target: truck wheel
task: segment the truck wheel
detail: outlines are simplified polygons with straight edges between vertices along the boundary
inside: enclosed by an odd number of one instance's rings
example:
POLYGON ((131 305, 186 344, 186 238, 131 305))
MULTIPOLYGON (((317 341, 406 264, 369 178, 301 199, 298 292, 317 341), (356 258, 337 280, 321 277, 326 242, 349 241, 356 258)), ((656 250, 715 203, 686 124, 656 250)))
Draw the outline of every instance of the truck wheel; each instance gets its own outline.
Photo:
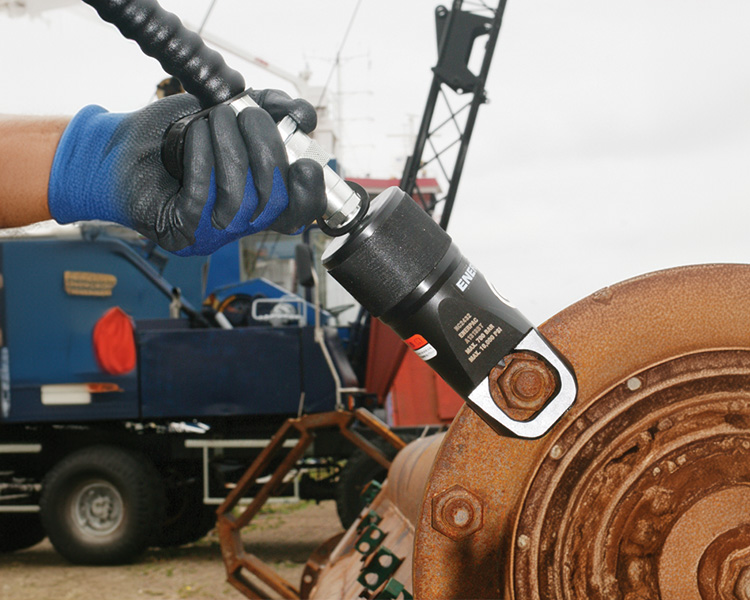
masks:
POLYGON ((215 526, 217 519, 215 507, 204 505, 203 500, 203 492, 199 481, 193 484, 172 486, 167 489, 167 506, 165 519, 157 540, 156 545, 163 548, 179 546, 195 542, 201 539, 215 526))
POLYGON ((66 457, 51 470, 44 479, 40 503, 42 523, 54 547, 64 557, 74 564, 109 565, 125 563, 132 560, 154 541, 163 516, 165 502, 163 485, 157 470, 149 460, 142 455, 120 448, 108 446, 95 446, 80 450, 66 457))
MULTIPOLYGON (((339 481, 336 487, 336 504, 338 516, 344 528, 348 529, 358 516, 364 507, 364 503, 361 494, 364 487, 372 480, 381 482, 387 477, 387 470, 371 458, 363 450, 357 449, 351 455, 339 476, 339 481)), ((369 440, 389 457, 391 461, 397 453, 397 449, 381 439, 369 440)))
POLYGON ((16 513, 0 513, 0 553, 7 553, 32 547, 44 539, 46 535, 41 523, 38 514, 16 513))

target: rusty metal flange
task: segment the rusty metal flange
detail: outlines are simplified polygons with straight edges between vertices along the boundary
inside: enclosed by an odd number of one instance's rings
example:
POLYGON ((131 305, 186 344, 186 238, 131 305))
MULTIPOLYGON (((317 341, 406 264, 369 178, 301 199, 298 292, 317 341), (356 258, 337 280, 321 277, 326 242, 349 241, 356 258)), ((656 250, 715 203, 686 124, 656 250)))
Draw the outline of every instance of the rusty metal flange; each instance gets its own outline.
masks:
POLYGON ((685 356, 637 374, 604 396, 556 435, 548 454, 540 460, 539 467, 522 504, 512 546, 513 588, 516 598, 650 599, 677 600, 724 598, 744 600, 747 596, 733 594, 743 572, 750 572, 750 552, 737 556, 737 539, 747 542, 747 529, 750 525, 750 351, 716 351, 685 356))
POLYGON ((268 499, 281 488, 287 475, 295 466, 313 440, 316 430, 336 427, 342 436, 386 468, 390 466, 389 458, 373 444, 349 427, 356 421, 399 450, 406 444, 370 412, 360 408, 354 411, 337 411, 304 415, 298 418, 288 418, 257 457, 217 510, 217 529, 228 582, 248 598, 268 598, 270 590, 282 598, 299 599, 301 593, 308 594, 316 583, 321 569, 336 543, 330 540, 316 551, 308 562, 299 588, 282 578, 270 567, 245 549, 241 535, 243 529, 248 526, 268 499), (250 491, 260 478, 267 475, 268 479, 238 516, 241 500, 250 491), (274 459, 282 455, 285 441, 296 437, 297 442, 273 469, 274 459))
POLYGON ((581 389, 575 406, 546 438, 535 441, 499 437, 467 408, 459 414, 438 453, 424 498, 415 538, 414 587, 415 597, 492 598, 599 598, 627 600, 648 599, 750 598, 750 267, 743 265, 711 265, 681 268, 643 276, 602 290, 559 314, 539 328, 572 363, 581 389), (464 486, 485 501, 482 528, 466 538, 453 539, 434 529, 433 499, 456 485, 464 486))

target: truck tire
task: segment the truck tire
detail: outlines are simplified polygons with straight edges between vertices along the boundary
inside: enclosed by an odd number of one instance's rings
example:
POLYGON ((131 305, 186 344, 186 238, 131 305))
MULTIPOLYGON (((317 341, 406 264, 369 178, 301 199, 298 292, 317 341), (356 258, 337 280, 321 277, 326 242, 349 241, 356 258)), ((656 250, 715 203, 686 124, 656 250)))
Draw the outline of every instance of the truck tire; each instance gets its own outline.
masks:
MULTIPOLYGON (((364 502, 361 495, 363 489, 372 479, 381 482, 387 477, 387 470, 360 449, 356 449, 350 456, 340 474, 335 493, 337 512, 344 529, 348 529, 358 516, 364 507, 364 502)), ((395 456, 398 450, 386 442, 376 439, 370 441, 382 451, 391 461, 395 456)))
POLYGON ((163 548, 174 547, 196 542, 202 538, 215 526, 217 519, 215 507, 204 505, 203 500, 203 493, 200 480, 183 485, 172 486, 167 488, 167 502, 166 515, 160 532, 157 539, 156 545, 163 548))
POLYGON ((0 513, 0 553, 7 553, 32 547, 44 539, 46 535, 42 525, 38 514, 34 513, 30 514, 24 513, 0 513))
POLYGON ((111 565, 130 562, 155 541, 163 517, 165 504, 163 483, 157 470, 145 456, 122 448, 110 446, 93 446, 72 453, 57 464, 44 478, 40 503, 42 524, 56 550, 65 558, 74 564, 111 565))

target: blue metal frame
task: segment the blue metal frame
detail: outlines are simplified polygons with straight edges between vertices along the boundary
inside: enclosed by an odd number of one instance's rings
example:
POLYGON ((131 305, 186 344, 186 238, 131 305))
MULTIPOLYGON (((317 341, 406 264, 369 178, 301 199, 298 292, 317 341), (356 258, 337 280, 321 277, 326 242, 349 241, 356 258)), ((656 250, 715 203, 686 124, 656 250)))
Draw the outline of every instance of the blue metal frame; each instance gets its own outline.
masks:
MULTIPOLYGON (((8 349, 10 380, 10 410, 3 420, 10 422, 67 421, 137 418, 139 414, 137 372, 117 377, 105 374, 98 366, 93 353, 92 334, 94 325, 109 308, 118 306, 135 319, 168 317, 170 301, 133 261, 126 259, 122 241, 107 239, 85 240, 24 238, 0 241, 1 260, 0 269, 3 279, 1 325, 3 333, 3 346, 8 349), (92 405, 74 406, 43 406, 39 388, 46 383, 110 382, 119 385, 124 391, 94 395, 92 405), (82 271, 114 275, 118 279, 110 297, 77 296, 66 294, 63 283, 64 271, 82 271)), ((176 259, 165 268, 165 275, 172 277, 172 285, 179 286, 186 297, 201 301, 201 273, 205 259, 176 259)))
MULTIPOLYGON (((141 246, 109 235, 97 234, 78 239, 10 239, 0 241, 0 271, 4 280, 0 294, 0 324, 3 344, 9 354, 10 410, 0 421, 29 423, 116 420, 202 418, 241 415, 296 415, 304 388, 306 412, 328 411, 335 407, 335 384, 310 326, 273 327, 265 325, 231 330, 192 328, 189 319, 168 319, 171 289, 179 286, 185 300, 200 306, 205 259, 170 257, 162 273, 144 258, 141 246), (104 373, 96 363, 91 332, 102 314, 117 305, 135 320, 138 367, 128 375, 114 376, 104 373), (45 384, 115 382, 123 391, 94 394, 88 405, 43 406, 40 389, 45 384), (110 297, 70 295, 64 289, 64 271, 80 271, 113 275, 118 279, 110 297)), ((289 292, 265 280, 254 280, 222 289, 223 298, 232 293, 279 297, 289 292)), ((314 320, 313 307, 307 304, 308 318, 314 320)))

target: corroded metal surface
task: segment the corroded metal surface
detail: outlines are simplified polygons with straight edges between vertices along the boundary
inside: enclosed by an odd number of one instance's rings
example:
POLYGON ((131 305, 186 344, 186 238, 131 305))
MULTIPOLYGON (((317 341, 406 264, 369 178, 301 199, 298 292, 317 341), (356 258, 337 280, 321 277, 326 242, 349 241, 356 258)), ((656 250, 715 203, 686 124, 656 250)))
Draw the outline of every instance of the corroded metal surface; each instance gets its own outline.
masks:
POLYGON ((457 484, 432 498, 432 528, 455 541, 472 535, 483 528, 484 501, 470 490, 461 485, 457 484))
POLYGON ((528 352, 516 352, 505 357, 503 367, 496 366, 491 371, 489 376, 490 394, 496 404, 513 419, 522 421, 531 419, 545 404, 553 396, 557 385, 555 377, 549 366, 538 357, 528 352))
POLYGON ((414 544, 414 594, 420 598, 579 598, 631 600, 750 597, 750 282, 750 267, 741 265, 712 265, 681 268, 648 275, 605 289, 563 311, 539 328, 573 364, 580 388, 577 403, 548 436, 537 441, 499 437, 467 408, 462 409, 439 450, 423 499, 414 544), (482 527, 467 537, 450 537, 436 528, 435 499, 459 485, 483 500, 482 527))
MULTIPOLYGON (((665 600, 700 600, 698 572, 709 598, 734 598, 718 594, 719 576, 734 549, 731 544, 712 547, 710 568, 699 569, 703 557, 719 536, 728 535, 734 539, 750 522, 750 351, 714 351, 685 356, 638 373, 608 393, 556 433, 553 447, 541 460, 521 507, 512 545, 513 589, 517 598, 661 598, 665 600)), ((743 557, 723 587, 733 589, 742 567, 750 566, 749 557, 743 557)))
MULTIPOLYGON (((303 575, 302 584, 299 589, 278 575, 271 568, 245 549, 241 537, 242 530, 247 527, 268 499, 279 490, 290 470, 294 468, 314 438, 315 430, 337 427, 342 435, 386 468, 390 467, 390 461, 378 448, 350 428, 355 420, 398 449, 402 449, 406 445, 387 426, 366 410, 358 408, 355 412, 337 411, 313 414, 287 420, 241 478, 218 509, 217 529, 228 582, 247 597, 259 599, 269 597, 269 590, 282 598, 298 599, 301 592, 307 593, 314 585, 330 548, 324 545, 311 558, 303 575), (253 487, 259 479, 268 474, 269 478, 239 515, 240 501, 253 487), (275 457, 282 453, 285 440, 296 438, 296 443, 271 474, 269 471, 275 457)), ((329 540, 331 547, 335 544, 329 540)))
POLYGON ((321 572, 330 559, 332 553, 336 548, 346 532, 339 532, 319 546, 308 559, 305 566, 301 580, 300 591, 300 598, 308 598, 312 590, 317 583, 321 572))
POLYGON ((347 532, 330 554, 323 565, 316 565, 315 582, 309 597, 324 599, 342 599, 378 598, 385 586, 385 581, 377 590, 367 591, 359 580, 363 570, 377 549, 386 549, 403 561, 391 577, 410 592, 412 588, 414 526, 418 517, 419 507, 435 456, 443 438, 443 434, 417 440, 411 443, 396 456, 382 491, 347 532), (385 535, 375 543, 366 556, 356 548, 365 533, 367 523, 375 524, 385 535))

